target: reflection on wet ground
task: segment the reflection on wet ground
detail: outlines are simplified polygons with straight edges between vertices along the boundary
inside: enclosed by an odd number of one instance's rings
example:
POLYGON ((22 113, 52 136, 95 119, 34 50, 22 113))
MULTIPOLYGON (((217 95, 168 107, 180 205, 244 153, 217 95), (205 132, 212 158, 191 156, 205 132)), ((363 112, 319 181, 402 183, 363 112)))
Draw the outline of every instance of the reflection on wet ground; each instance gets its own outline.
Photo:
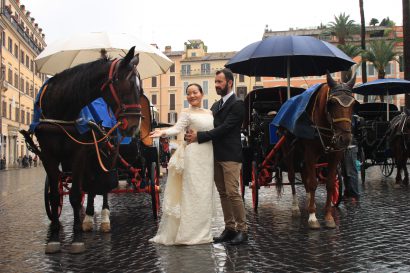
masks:
MULTIPOLYGON (((323 228, 317 231, 312 231, 307 228, 307 212, 303 210, 300 218, 292 218, 290 189, 286 188, 282 197, 278 199, 275 188, 262 188, 260 192, 260 205, 258 213, 253 212, 250 192, 246 192, 246 205, 249 227, 249 241, 246 245, 232 246, 221 244, 210 244, 194 246, 162 246, 148 243, 148 239, 156 233, 157 223, 151 215, 150 196, 143 194, 122 194, 110 196, 112 232, 108 234, 99 233, 101 197, 97 197, 96 202, 97 211, 95 231, 85 234, 86 253, 79 255, 70 255, 67 250, 72 237, 72 213, 68 198, 64 198, 64 208, 60 219, 62 227, 61 239, 63 243, 62 252, 54 255, 44 255, 44 249, 49 221, 44 210, 43 190, 45 174, 41 168, 28 169, 0 172, 0 272, 369 272, 410 272, 410 266, 410 237, 408 229, 410 222, 409 201, 409 187, 395 188, 393 178, 382 178, 378 168, 370 168, 367 175, 369 179, 362 188, 362 197, 359 203, 343 202, 339 208, 334 210, 334 215, 338 228, 331 230, 323 228)), ((324 187, 320 186, 317 201, 319 221, 323 224, 324 187)), ((222 211, 218 210, 215 216, 213 232, 217 236, 223 229, 222 211)), ((306 204, 303 187, 299 186, 298 191, 300 207, 304 208, 306 204)))

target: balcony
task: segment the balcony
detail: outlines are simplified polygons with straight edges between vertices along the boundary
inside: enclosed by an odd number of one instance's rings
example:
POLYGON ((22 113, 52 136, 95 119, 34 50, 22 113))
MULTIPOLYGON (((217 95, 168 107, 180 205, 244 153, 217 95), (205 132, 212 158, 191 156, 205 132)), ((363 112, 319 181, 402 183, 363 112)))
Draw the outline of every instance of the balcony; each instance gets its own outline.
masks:
POLYGON ((40 54, 42 50, 40 49, 30 37, 11 14, 10 14, 8 9, 4 8, 1 10, 1 14, 2 14, 7 18, 10 23, 14 28, 20 34, 22 38, 35 52, 38 56, 40 54))

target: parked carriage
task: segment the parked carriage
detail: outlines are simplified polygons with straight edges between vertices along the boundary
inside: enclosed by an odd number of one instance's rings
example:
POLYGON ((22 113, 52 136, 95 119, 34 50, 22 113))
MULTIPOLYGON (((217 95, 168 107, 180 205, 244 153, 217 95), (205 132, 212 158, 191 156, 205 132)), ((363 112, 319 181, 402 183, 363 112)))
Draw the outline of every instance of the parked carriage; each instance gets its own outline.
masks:
POLYGON ((400 114, 400 113, 396 105, 390 103, 388 108, 387 103, 381 102, 370 103, 358 104, 355 108, 356 122, 354 130, 354 137, 356 138, 358 145, 358 159, 360 163, 360 173, 362 182, 365 183, 366 173, 366 169, 372 166, 379 166, 382 173, 385 177, 389 177, 392 173, 394 168, 394 163, 392 157, 391 151, 388 145, 388 140, 386 134, 390 121, 387 120, 387 109, 389 109, 389 115, 390 119, 400 114))
MULTIPOLYGON (((242 197, 244 197, 246 186, 252 191, 252 202, 254 210, 257 211, 259 200, 259 191, 260 187, 266 187, 275 186, 278 179, 282 180, 282 172, 288 170, 281 154, 280 148, 283 143, 284 139, 280 140, 277 133, 277 127, 271 123, 284 102, 286 101, 286 87, 274 87, 253 90, 245 98, 246 115, 243 125, 243 162, 240 182, 242 197)), ((340 168, 338 168, 338 174, 336 178, 334 193, 332 197, 332 202, 336 207, 341 202, 343 186, 340 168)), ((325 183, 327 162, 321 162, 316 165, 316 174, 317 178, 320 183, 325 183)), ((291 87, 291 96, 299 95, 306 90, 302 88, 291 87)), ((290 183, 281 183, 283 184, 290 185, 290 183)))

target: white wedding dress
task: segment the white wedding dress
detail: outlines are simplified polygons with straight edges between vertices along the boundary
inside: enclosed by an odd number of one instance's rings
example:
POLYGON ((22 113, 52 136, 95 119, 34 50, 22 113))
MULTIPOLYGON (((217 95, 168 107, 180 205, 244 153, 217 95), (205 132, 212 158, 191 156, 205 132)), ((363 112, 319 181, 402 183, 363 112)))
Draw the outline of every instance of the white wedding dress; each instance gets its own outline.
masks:
MULTIPOLYGON (((168 176, 164 194, 162 209, 162 215, 158 231, 155 237, 148 241, 166 245, 188 245, 208 243, 212 242, 211 228, 214 206, 213 202, 214 198, 213 194, 214 190, 214 163, 212 142, 207 142, 202 144, 194 143, 188 145, 184 144, 180 145, 171 158, 168 167, 168 176)), ((206 131, 213 128, 213 119, 212 112, 208 110, 200 108, 191 107, 181 112, 180 117, 175 125, 166 130, 166 136, 173 136, 190 129, 197 131, 206 131)))

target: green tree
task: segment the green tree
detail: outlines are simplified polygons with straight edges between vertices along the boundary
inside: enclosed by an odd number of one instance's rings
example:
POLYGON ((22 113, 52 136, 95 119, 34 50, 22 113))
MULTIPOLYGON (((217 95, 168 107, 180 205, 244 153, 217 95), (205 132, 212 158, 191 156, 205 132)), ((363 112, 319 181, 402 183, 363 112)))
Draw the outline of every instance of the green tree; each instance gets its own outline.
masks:
POLYGON ((363 56, 364 60, 371 62, 374 66, 378 73, 378 79, 384 79, 386 74, 385 69, 387 65, 388 65, 390 61, 397 61, 395 57, 397 54, 394 49, 395 47, 395 41, 379 40, 374 40, 369 43, 368 49, 364 52, 362 56, 363 56))
POLYGON ((379 23, 378 19, 374 18, 372 18, 369 23, 369 25, 374 26, 375 26, 379 23))
MULTIPOLYGON (((384 79, 386 74, 385 68, 389 63, 391 61, 398 61, 395 57, 397 54, 394 49, 395 45, 395 41, 379 40, 374 40, 369 43, 369 47, 363 54, 363 59, 373 64, 378 73, 378 79, 384 79)), ((382 103, 384 100, 383 96, 380 96, 382 103)))
POLYGON ((379 25, 382 26, 392 27, 395 26, 395 22, 389 19, 391 18, 387 17, 383 19, 382 20, 379 25))
MULTIPOLYGON (((338 45, 337 47, 341 50, 347 55, 353 59, 354 58, 358 56, 363 52, 360 46, 359 46, 352 44, 347 44, 343 45, 338 45)), ((352 70, 351 68, 347 71, 341 71, 341 80, 344 82, 346 82, 351 78, 352 74, 352 70)))
POLYGON ((339 45, 340 44, 345 44, 347 39, 352 35, 358 33, 359 31, 359 27, 355 22, 355 21, 350 19, 350 15, 346 15, 345 13, 342 13, 338 15, 340 16, 334 16, 334 21, 328 23, 328 29, 327 31, 338 38, 339 45))

